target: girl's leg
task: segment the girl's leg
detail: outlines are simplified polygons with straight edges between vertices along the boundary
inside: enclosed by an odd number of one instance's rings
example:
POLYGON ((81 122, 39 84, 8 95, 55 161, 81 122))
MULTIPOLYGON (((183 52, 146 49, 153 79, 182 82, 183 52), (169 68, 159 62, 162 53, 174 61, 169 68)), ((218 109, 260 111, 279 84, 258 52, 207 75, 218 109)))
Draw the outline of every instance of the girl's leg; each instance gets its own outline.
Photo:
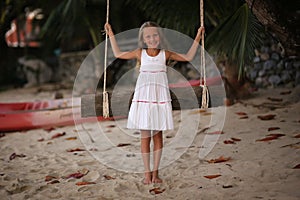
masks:
POLYGON ((145 177, 143 181, 144 184, 151 184, 152 179, 150 167, 150 149, 151 135, 150 131, 146 130, 141 130, 141 149, 142 157, 144 165, 145 172, 144 175, 145 177))
POLYGON ((159 178, 158 174, 158 170, 161 158, 162 153, 163 143, 162 131, 157 131, 153 136, 153 141, 154 145, 153 154, 154 163, 152 177, 152 183, 162 183, 162 180, 159 178))

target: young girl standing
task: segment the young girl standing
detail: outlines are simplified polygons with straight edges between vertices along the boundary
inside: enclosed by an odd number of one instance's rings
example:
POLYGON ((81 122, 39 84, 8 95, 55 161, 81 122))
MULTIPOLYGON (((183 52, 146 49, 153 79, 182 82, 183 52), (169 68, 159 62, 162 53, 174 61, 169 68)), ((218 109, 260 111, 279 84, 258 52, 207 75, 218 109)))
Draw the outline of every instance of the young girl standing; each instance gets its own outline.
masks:
POLYGON ((169 51, 164 48, 164 40, 159 26, 153 22, 146 22, 141 27, 139 31, 139 48, 135 50, 127 52, 124 52, 120 50, 111 27, 107 22, 105 25, 105 30, 109 37, 114 55, 116 58, 125 59, 136 59, 141 63, 139 76, 137 82, 128 117, 127 129, 139 129, 141 132, 141 152, 145 170, 143 183, 145 184, 160 183, 163 181, 159 178, 158 171, 162 153, 163 143, 162 131, 167 130, 173 130, 173 125, 171 99, 168 84, 166 69, 166 60, 183 61, 191 61, 195 56, 201 36, 204 31, 204 27, 200 27, 192 45, 186 54, 181 54, 169 51), (151 136, 153 139, 153 170, 150 169, 150 148, 151 136))

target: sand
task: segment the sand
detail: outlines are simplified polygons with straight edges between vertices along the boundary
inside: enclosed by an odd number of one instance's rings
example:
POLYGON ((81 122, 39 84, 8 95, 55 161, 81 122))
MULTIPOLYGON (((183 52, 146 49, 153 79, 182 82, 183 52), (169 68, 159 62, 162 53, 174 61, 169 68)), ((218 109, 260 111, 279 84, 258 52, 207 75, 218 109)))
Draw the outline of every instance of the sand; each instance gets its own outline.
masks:
MULTIPOLYGON (((300 86, 292 89, 282 88, 259 90, 246 100, 242 100, 229 107, 222 107, 208 110, 204 113, 197 110, 174 111, 175 130, 164 132, 164 144, 171 147, 164 150, 160 176, 163 180, 162 184, 142 185, 143 174, 131 171, 140 172, 142 165, 139 154, 139 142, 138 133, 131 130, 125 130, 126 119, 121 120, 90 123, 76 126, 56 127, 52 130, 38 129, 20 132, 2 133, 0 140, 0 193, 1 199, 100 199, 215 199, 235 199, 296 200, 300 199, 300 170, 295 168, 300 162, 300 114, 300 86), (226 110, 224 125, 223 129, 214 127, 209 122, 214 116, 219 114, 226 110), (200 123, 194 131, 195 119, 200 119, 200 123), (258 116, 266 116, 274 119, 262 120, 258 116), (59 133, 66 133, 59 137, 51 138, 59 133), (268 137, 267 141, 257 141, 268 137), (184 130, 178 135, 180 127, 184 130), (181 146, 173 143, 180 141, 181 146), (111 142, 106 144, 105 139, 111 142), (94 142, 88 142, 92 138, 94 142), (187 142, 181 142, 186 138, 187 142), (211 145, 213 149, 208 150, 211 145)), ((0 102, 53 98, 55 90, 30 88, 12 90, 0 93, 0 102)), ((65 97, 71 96, 71 91, 63 90, 65 97)))

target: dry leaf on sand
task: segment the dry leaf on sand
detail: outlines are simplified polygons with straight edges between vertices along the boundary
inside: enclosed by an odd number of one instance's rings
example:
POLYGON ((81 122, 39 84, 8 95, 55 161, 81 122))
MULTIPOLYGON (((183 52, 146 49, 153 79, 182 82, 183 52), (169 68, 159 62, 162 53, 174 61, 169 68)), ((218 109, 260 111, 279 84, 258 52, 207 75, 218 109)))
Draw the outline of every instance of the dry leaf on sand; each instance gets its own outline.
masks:
POLYGON ((216 159, 212 159, 207 161, 209 163, 218 163, 225 162, 231 160, 231 157, 227 157, 221 156, 220 157, 216 159))
POLYGON ((149 190, 150 194, 154 195, 162 193, 166 190, 164 189, 159 188, 161 187, 156 187, 154 188, 149 190))
POLYGON ((88 185, 93 184, 97 184, 94 182, 88 182, 84 181, 82 182, 77 182, 76 185, 79 186, 88 185))
POLYGON ((270 120, 274 119, 276 115, 274 114, 269 114, 265 115, 259 115, 258 118, 262 120, 270 120))
POLYGON ((61 137, 67 134, 64 132, 62 133, 57 133, 50 138, 53 139, 61 137))
POLYGON ((208 175, 204 176, 205 178, 212 179, 222 176, 219 174, 215 174, 217 175, 208 175))

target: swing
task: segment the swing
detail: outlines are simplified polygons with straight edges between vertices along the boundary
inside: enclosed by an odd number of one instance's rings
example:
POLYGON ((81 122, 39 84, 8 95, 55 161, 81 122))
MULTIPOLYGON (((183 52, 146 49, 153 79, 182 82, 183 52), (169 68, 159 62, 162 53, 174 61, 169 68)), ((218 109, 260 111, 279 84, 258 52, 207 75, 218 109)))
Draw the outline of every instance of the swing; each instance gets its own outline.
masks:
MULTIPOLYGON (((206 78, 205 61, 205 57, 204 38, 204 34, 202 31, 201 44, 200 63, 200 86, 202 89, 202 94, 201 109, 207 109, 209 105, 209 93, 208 88, 206 84, 206 78)), ((205 27, 204 26, 204 9, 203 0, 200 0, 200 20, 201 26, 205 27)))
MULTIPOLYGON (((108 35, 106 32, 105 37, 104 62, 103 85, 103 95, 86 95, 82 96, 81 107, 81 113, 82 117, 101 116, 104 118, 119 116, 126 116, 128 113, 128 107, 122 102, 125 97, 121 95, 129 95, 133 93, 129 91, 123 91, 123 94, 116 94, 115 103, 114 105, 117 105, 117 107, 114 106, 114 113, 112 113, 111 106, 111 100, 109 92, 106 89, 106 71, 108 55, 107 56, 108 48, 108 35)), ((200 85, 195 85, 190 83, 195 92, 199 102, 198 106, 202 109, 206 109, 210 106, 209 97, 209 93, 207 85, 206 75, 205 68, 205 61, 204 38, 204 33, 202 33, 201 41, 200 58, 200 85)), ((175 90, 182 95, 179 95, 187 98, 185 99, 180 99, 180 103, 171 90, 172 108, 174 110, 187 109, 191 109, 195 107, 189 107, 189 94, 185 95, 186 91, 181 88, 172 88, 174 92, 175 90), (179 103, 187 104, 182 107, 179 103)), ((204 26, 204 17, 203 0, 200 0, 200 22, 201 26, 204 26)), ((109 0, 107 0, 106 22, 108 23, 109 17, 109 0)), ((132 104, 130 100, 129 105, 132 104)))
MULTIPOLYGON (((106 76, 107 58, 107 53, 108 39, 108 35, 106 32, 105 37, 105 47, 104 64, 104 72, 103 77, 104 75, 103 92, 103 116, 104 118, 108 118, 109 116, 109 103, 108 92, 106 90, 106 76)), ((106 19, 106 23, 108 23, 109 19, 109 0, 107 0, 107 6, 106 19)))

